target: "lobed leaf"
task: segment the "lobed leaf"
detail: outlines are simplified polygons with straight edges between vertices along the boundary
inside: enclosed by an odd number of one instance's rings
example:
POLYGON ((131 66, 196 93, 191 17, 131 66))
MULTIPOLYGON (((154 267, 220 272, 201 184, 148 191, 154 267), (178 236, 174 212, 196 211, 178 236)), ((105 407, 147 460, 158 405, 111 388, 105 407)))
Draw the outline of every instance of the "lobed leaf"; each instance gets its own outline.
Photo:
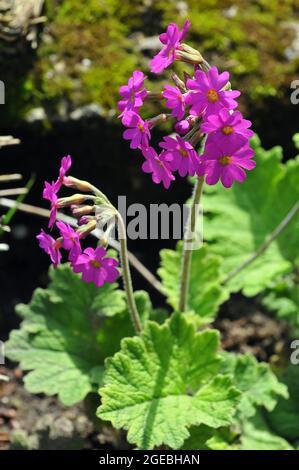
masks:
POLYGON ((112 421, 114 427, 127 429, 128 433, 128 441, 135 444, 142 449, 149 449, 164 444, 176 449, 180 447, 189 435, 188 426, 203 424, 216 428, 231 423, 239 397, 239 391, 233 387, 229 377, 217 375, 221 360, 217 352, 219 344, 219 335, 217 331, 207 330, 201 333, 196 333, 195 328, 180 314, 175 314, 163 326, 149 322, 142 336, 122 340, 121 351, 107 359, 104 386, 100 391, 102 404, 98 410, 98 416, 102 419, 112 421))
POLYGON ((276 434, 271 430, 262 414, 259 411, 256 415, 244 424, 242 437, 241 440, 241 450, 294 450, 290 443, 282 437, 276 434))
POLYGON ((259 363, 254 356, 248 354, 242 355, 238 355, 231 353, 224 353, 224 364, 222 370, 223 373, 231 375, 234 384, 242 393, 238 409, 238 419, 248 418, 255 415, 257 407, 264 406, 268 411, 272 411, 281 397, 288 398, 287 388, 283 383, 279 382, 267 363, 259 363))
POLYGON ((294 276, 289 276, 278 280, 271 286, 267 290, 262 300, 262 304, 270 311, 275 312, 278 318, 284 320, 288 321, 291 327, 291 335, 296 338, 299 333, 299 285, 294 276))
POLYGON ((292 441, 299 440, 299 369, 298 365, 290 365, 283 379, 283 381, 288 388, 290 397, 287 401, 284 396, 280 398, 276 407, 267 417, 272 429, 285 438, 292 441))
MULTIPOLYGON (((24 319, 20 329, 12 332, 9 340, 6 344, 6 353, 8 358, 14 361, 19 361, 22 369, 30 371, 24 379, 26 388, 33 393, 45 393, 49 395, 58 394, 62 402, 67 405, 71 405, 81 400, 102 382, 103 368, 103 358, 101 362, 101 345, 98 339, 98 333, 106 316, 112 319, 121 313, 125 315, 125 306, 123 292, 116 289, 116 285, 107 285, 100 289, 93 285, 82 282, 79 276, 73 273, 68 265, 62 265, 56 270, 50 270, 51 281, 48 289, 36 289, 29 305, 19 305, 16 310, 24 319)), ((127 322, 131 321, 127 315, 127 322)))
MULTIPOLYGON (((190 312, 195 312, 194 316, 198 324, 210 323, 214 318, 221 304, 228 299, 228 294, 226 290, 220 286, 220 258, 210 253, 205 245, 200 249, 192 251, 192 259, 190 281, 190 287, 188 297, 188 308, 190 312)), ((179 288, 181 267, 182 247, 182 243, 178 243, 176 250, 166 249, 161 250, 160 254, 161 258, 161 265, 158 272, 162 280, 164 290, 169 304, 176 310, 178 310, 179 296, 179 288)))
MULTIPOLYGON (((282 165, 282 151, 280 147, 275 147, 270 150, 264 150, 260 145, 259 139, 255 137, 252 141, 252 145, 256 152, 257 168, 250 173, 243 185, 234 184, 230 191, 218 185, 214 187, 206 187, 206 193, 203 198, 203 207, 206 214, 204 228, 204 235, 209 244, 209 249, 214 253, 223 257, 222 269, 225 276, 241 265, 255 252, 285 217, 299 199, 299 157, 282 165)), ((299 214, 297 214, 288 226, 268 248, 264 253, 232 279, 228 284, 228 288, 234 292, 242 290, 245 295, 250 296, 256 295, 267 287, 271 281, 281 275, 292 271, 298 251, 299 235, 299 214)))

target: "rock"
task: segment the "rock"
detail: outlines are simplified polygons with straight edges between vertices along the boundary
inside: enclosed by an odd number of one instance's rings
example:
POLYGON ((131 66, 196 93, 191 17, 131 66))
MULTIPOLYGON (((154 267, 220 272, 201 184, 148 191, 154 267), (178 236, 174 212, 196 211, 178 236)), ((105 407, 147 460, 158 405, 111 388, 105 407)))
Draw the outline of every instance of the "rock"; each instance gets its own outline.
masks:
POLYGON ((77 121, 82 119, 86 119, 98 117, 102 117, 104 115, 104 111, 102 107, 96 103, 92 103, 78 108, 72 112, 70 114, 70 119, 77 121))
POLYGON ((145 37, 140 33, 135 33, 135 34, 131 36, 132 41, 136 50, 141 51, 149 50, 150 51, 155 50, 159 50, 161 47, 161 43, 158 35, 155 36, 145 37))
POLYGON ((294 33, 294 38, 292 43, 285 51, 285 55, 287 59, 291 61, 297 59, 299 56, 299 23, 297 22, 287 22, 285 25, 286 27, 291 29, 294 33))
POLYGON ((11 435, 11 450, 34 450, 38 448, 38 439, 36 435, 32 435, 30 436, 26 431, 22 430, 17 430, 19 431, 14 431, 11 435))
POLYGON ((14 53, 18 53, 22 44, 27 43, 33 48, 37 48, 38 24, 45 22, 46 18, 41 16, 44 3, 44 0, 0 0, 0 48, 1 52, 14 53))
POLYGON ((26 121, 30 123, 38 122, 43 121, 47 119, 47 116, 45 111, 44 108, 40 107, 38 107, 30 110, 27 114, 25 118, 26 121))

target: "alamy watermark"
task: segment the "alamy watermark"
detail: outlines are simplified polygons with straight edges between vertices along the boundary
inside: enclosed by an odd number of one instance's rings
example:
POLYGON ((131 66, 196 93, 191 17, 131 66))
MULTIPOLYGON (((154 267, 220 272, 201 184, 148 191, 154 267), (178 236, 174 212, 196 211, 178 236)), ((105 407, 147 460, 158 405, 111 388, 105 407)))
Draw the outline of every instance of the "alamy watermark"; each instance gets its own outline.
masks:
MULTIPOLYGON (((140 203, 134 203, 128 206, 126 196, 118 196, 118 204, 117 209, 123 220, 127 230, 127 237, 131 240, 179 240, 184 238, 187 249, 194 250, 198 249, 202 246, 203 240, 203 213, 201 205, 196 205, 193 214, 194 220, 190 224, 190 206, 186 204, 182 205, 175 203, 168 205, 164 203, 160 204, 150 204, 146 206, 140 203)), ((115 239, 117 235, 116 226, 116 215, 106 206, 97 208, 96 216, 97 220, 97 228, 106 234, 106 238, 115 239)))
POLYGON ((294 90, 291 94, 290 99, 292 104, 296 105, 299 104, 299 81, 298 79, 293 81, 292 82, 290 86, 291 89, 294 90))
POLYGON ((293 340, 290 346, 294 351, 292 353, 290 359, 291 364, 296 365, 298 365, 299 363, 299 340, 293 340))
POLYGON ((0 365, 4 365, 5 363, 5 347, 4 342, 0 341, 0 365))
POLYGON ((5 104, 5 85, 3 81, 1 79, 0 82, 0 105, 3 104, 5 104))

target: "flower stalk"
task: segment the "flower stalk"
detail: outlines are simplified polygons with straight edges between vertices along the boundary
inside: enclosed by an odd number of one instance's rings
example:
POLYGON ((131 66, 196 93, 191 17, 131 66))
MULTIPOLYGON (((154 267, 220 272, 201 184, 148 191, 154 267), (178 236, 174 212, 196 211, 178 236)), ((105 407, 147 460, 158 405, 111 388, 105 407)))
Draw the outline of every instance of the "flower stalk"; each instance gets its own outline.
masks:
POLYGON ((124 288, 126 294, 128 306, 129 311, 133 325, 137 334, 140 334, 142 331, 142 325, 139 313, 136 304, 133 292, 131 273, 129 265, 126 230, 121 213, 117 212, 118 225, 120 248, 120 257, 122 269, 122 273, 124 288))
POLYGON ((193 248, 192 247, 192 240, 189 239, 189 233, 193 238, 196 227, 197 214, 198 206, 200 202, 201 198, 204 180, 203 176, 197 178, 193 193, 191 206, 186 228, 185 233, 183 248, 180 282, 180 286, 179 309, 180 312, 186 312, 188 305, 188 296, 190 281, 190 277, 192 257, 193 248))
MULTIPOLYGON (((192 245, 193 239, 189 240, 189 233, 193 238, 196 227, 198 205, 200 204, 204 181, 204 176, 199 176, 196 181, 193 191, 191 206, 185 232, 183 247, 182 261, 181 266, 180 285, 179 308, 179 312, 186 312, 188 305, 188 296, 190 281, 191 266, 193 247, 192 245)), ((199 150, 199 154, 204 153, 207 137, 205 135, 202 139, 201 145, 199 150)), ((190 139, 192 142, 192 135, 190 139)))

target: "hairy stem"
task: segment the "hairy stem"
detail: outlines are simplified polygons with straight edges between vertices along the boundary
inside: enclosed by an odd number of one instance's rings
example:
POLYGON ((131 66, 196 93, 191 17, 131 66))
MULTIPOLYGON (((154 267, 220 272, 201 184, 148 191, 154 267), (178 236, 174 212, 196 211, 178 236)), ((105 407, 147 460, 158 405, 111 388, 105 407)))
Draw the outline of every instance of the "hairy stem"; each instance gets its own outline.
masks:
POLYGON ((134 297, 133 292, 132 280, 130 271, 128 255, 127 242, 126 230, 121 214, 117 213, 118 220, 118 224, 120 247, 120 254, 122 269, 122 274, 124 287, 126 294, 127 299, 128 307, 133 325, 137 334, 140 334, 142 330, 142 326, 139 314, 134 297))
MULTIPOLYGON (((202 176, 197 178, 193 191, 191 206, 186 228, 185 230, 181 269, 180 282, 179 311, 181 312, 185 312, 187 308, 188 294, 189 290, 192 255, 192 240, 188 240, 190 233, 193 238, 196 225, 197 211, 201 198, 204 181, 204 176, 202 176), (191 243, 191 250, 190 247, 190 241, 191 243)), ((201 141, 198 152, 200 156, 204 153, 207 137, 207 135, 204 135, 201 141)), ((189 140, 192 145, 196 145, 192 140, 193 134, 185 140, 189 140)), ((199 131, 197 127, 195 131, 199 131)))
POLYGON ((188 295, 190 280, 190 276, 192 257, 192 245, 190 250, 190 244, 193 241, 188 239, 189 233, 193 237, 194 232, 196 227, 197 209, 200 202, 204 180, 204 176, 198 178, 194 187, 191 206, 184 238, 184 242, 182 260, 180 282, 179 312, 185 312, 187 309, 187 305, 188 295))

